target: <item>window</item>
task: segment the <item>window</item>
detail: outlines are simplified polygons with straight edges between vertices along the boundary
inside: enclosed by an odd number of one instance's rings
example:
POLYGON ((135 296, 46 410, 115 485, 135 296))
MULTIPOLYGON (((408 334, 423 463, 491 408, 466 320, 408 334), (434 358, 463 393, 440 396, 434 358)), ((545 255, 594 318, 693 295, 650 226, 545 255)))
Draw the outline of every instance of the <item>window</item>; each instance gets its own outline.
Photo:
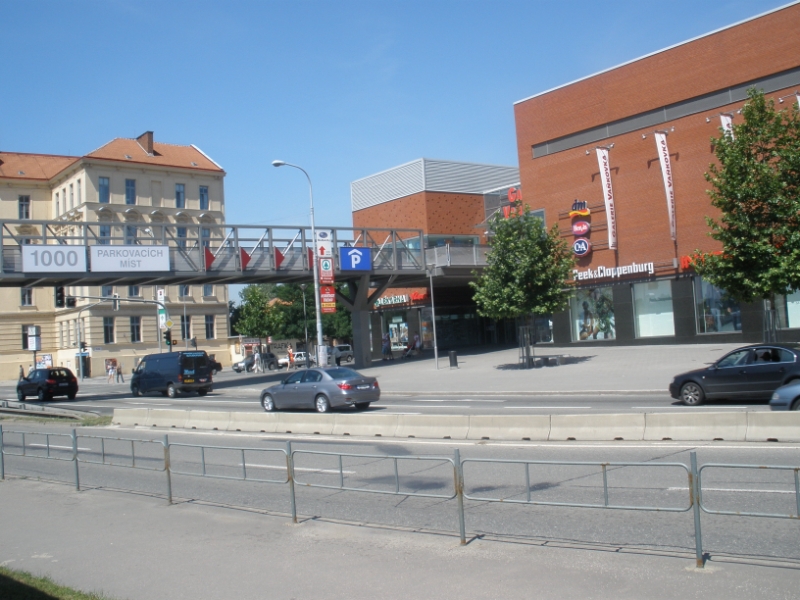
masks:
POLYGON ((140 290, 140 286, 133 285, 128 287, 128 296, 131 297, 138 297, 141 295, 140 290))
POLYGON ((612 287, 599 287, 601 288, 580 289, 576 291, 570 303, 571 315, 573 326, 573 341, 583 341, 615 339, 615 320, 612 287))
POLYGON ((187 228, 185 227, 176 227, 176 237, 178 238, 177 243, 179 248, 186 248, 187 228))
POLYGON ((57 217, 60 213, 60 205, 59 194, 57 191, 55 194, 55 213, 57 217))
POLYGON ((82 183, 80 179, 76 181, 77 193, 77 200, 78 204, 82 204, 82 183))
POLYGON ((103 285, 105 286, 101 286, 101 296, 104 297, 112 297, 113 295, 113 286, 111 285, 103 285))
POLYGON ((204 284, 203 287, 203 296, 205 297, 209 297, 214 295, 213 290, 215 289, 214 288, 213 284, 204 284))
POLYGON ((181 315, 181 334, 183 340, 191 338, 191 315, 181 315))
POLYGON ((19 195, 18 198, 18 218, 21 220, 26 219, 31 219, 31 205, 30 196, 26 195, 19 195))
POLYGON ((115 343, 115 338, 114 317, 103 317, 103 326, 104 344, 111 344, 115 343))
POLYGON ((184 297, 189 297, 191 294, 190 286, 186 284, 183 284, 179 286, 179 296, 184 297))
POLYGON ((749 349, 735 351, 721 359, 716 366, 719 368, 725 368, 737 366, 741 366, 747 364, 750 358, 751 350, 749 349))
POLYGON ((59 347, 64 348, 65 346, 65 331, 64 327, 65 325, 65 321, 64 323, 63 321, 59 323, 59 347))
POLYGON ((20 301, 21 306, 33 306, 33 292, 32 288, 21 288, 21 303, 20 301))
POLYGON ((69 195, 70 201, 69 199, 70 206, 75 206, 74 197, 74 184, 70 183, 69 188, 69 195))
POLYGON ((130 339, 131 343, 138 343, 142 341, 141 336, 141 317, 137 316, 131 316, 130 319, 130 339))
POLYGON ((800 291, 794 291, 793 293, 783 296, 776 296, 777 322, 779 328, 800 328, 800 291))
POLYGON ((209 206, 208 191, 208 186, 200 186, 199 190, 200 210, 208 210, 209 206))
POLYGON ((724 291, 710 284, 699 277, 694 277, 694 285, 696 316, 696 325, 698 334, 741 331, 741 323, 739 303, 733 299, 724 291))
POLYGON ((201 228, 201 245, 205 248, 210 247, 210 242, 211 234, 209 228, 201 228))
POLYGON ((111 225, 100 225, 99 230, 98 244, 102 245, 106 245, 110 244, 111 240, 111 225))
POLYGON ((185 185, 180 183, 175 185, 176 208, 185 208, 185 185))
POLYGON ((99 177, 99 203, 110 203, 110 185, 108 177, 99 177))
POLYGON ((138 227, 134 225, 126 225, 125 228, 125 244, 132 245, 136 244, 138 233, 138 227))
POLYGON ((27 324, 20 326, 22 327, 21 332, 22 330, 22 349, 24 350, 28 350, 28 328, 32 325, 28 325, 27 324))
POLYGON ((215 315, 205 315, 205 339, 215 339, 215 315))
POLYGON ((637 338, 664 336, 671 336, 675 335, 674 323, 671 280, 632 284, 634 307, 634 313, 635 333, 637 338))
POLYGON ((125 203, 128 205, 136 205, 136 179, 125 179, 125 203))

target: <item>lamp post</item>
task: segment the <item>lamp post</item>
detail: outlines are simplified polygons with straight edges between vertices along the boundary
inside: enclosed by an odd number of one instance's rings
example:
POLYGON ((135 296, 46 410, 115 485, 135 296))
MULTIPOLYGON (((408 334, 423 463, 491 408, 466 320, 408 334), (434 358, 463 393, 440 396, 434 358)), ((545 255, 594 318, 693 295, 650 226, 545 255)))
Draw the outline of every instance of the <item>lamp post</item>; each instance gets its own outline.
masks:
MULTIPOLYGON (((275 167, 289 166, 297 169, 303 172, 308 180, 310 197, 310 218, 312 242, 314 249, 312 253, 313 259, 313 271, 314 291, 317 337, 316 362, 318 366, 327 366, 322 364, 320 356, 321 349, 323 346, 323 337, 321 315, 320 296, 318 270, 318 262, 316 254, 316 240, 314 214, 313 191, 312 183, 309 175, 302 167, 279 160, 274 160, 271 164, 275 167)), ((306 346, 306 351, 308 354, 308 349, 306 346)))
POLYGON ((307 369, 310 368, 310 358, 308 346, 308 333, 307 322, 306 299, 305 290, 308 285, 304 283, 300 285, 303 296, 304 322, 305 332, 305 344, 306 366, 307 369))

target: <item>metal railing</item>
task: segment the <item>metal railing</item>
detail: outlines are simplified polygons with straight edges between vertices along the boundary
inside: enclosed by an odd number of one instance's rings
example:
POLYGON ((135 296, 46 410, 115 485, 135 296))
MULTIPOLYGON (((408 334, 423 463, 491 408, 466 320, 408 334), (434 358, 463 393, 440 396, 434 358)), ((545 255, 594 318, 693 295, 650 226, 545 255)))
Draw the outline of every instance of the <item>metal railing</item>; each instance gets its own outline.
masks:
MULTIPOLYGON (((696 452, 690 452, 690 465, 684 463, 556 461, 462 458, 457 448, 452 458, 444 456, 405 456, 301 450, 294 450, 288 440, 284 448, 249 448, 179 443, 171 443, 166 434, 161 441, 100 436, 78 435, 74 429, 68 434, 5 430, 0 425, 0 479, 5 479, 5 456, 73 462, 75 487, 80 492, 80 463, 165 472, 167 501, 173 504, 171 475, 288 485, 292 521, 297 523, 296 484, 305 487, 364 493, 449 500, 455 499, 461 544, 467 543, 464 501, 591 509, 681 513, 692 511, 695 537, 696 566, 704 567, 701 521, 701 513, 724 516, 757 517, 798 519, 800 512, 800 466, 707 463, 698 469, 696 452), (788 471, 793 473, 797 514, 768 513, 711 509, 703 504, 701 476, 703 471, 716 468, 788 471), (688 485, 688 500, 686 504, 661 506, 615 503, 612 496, 614 489, 608 482, 608 470, 619 468, 639 468, 676 469, 686 474, 688 485), (595 467, 593 475, 602 477, 603 502, 552 501, 534 497, 530 466, 561 467, 595 467), (525 487, 524 498, 518 498, 519 492, 503 498, 466 493, 464 467, 470 464, 521 466, 520 477, 524 477, 525 487), (446 490, 441 493, 415 491, 404 486, 399 464, 405 461, 437 462, 453 471, 452 488, 443 480, 440 487, 446 490), (362 487, 348 483, 343 461, 349 458, 391 462, 394 478, 392 487, 381 489, 362 487), (295 457, 303 456, 334 457, 339 469, 330 470, 319 468, 310 469, 312 474, 336 475, 339 482, 333 483, 296 479, 295 457), (172 467, 172 451, 180 448, 197 449, 199 453, 199 471, 178 470, 172 467), (237 470, 237 475, 223 474, 209 470, 206 452, 234 453, 240 459, 234 464, 217 464, 213 466, 237 470), (135 449, 138 443, 161 445, 163 449, 163 462, 153 467, 154 457, 137 457, 135 449), (125 463, 109 461, 106 446, 109 442, 123 443, 131 450, 125 463), (252 453, 281 455, 286 467, 270 464, 248 465, 247 456, 252 453), (252 477, 247 466, 267 467, 281 470, 281 475, 276 478, 252 477), (100 448, 79 448, 78 439, 100 440, 100 448), (6 436, 19 436, 15 452, 6 442, 6 436), (51 439, 67 438, 69 446, 54 444, 51 439), (44 439, 44 444, 31 442, 44 439)), ((492 468, 492 475, 501 471, 496 468, 492 468)))

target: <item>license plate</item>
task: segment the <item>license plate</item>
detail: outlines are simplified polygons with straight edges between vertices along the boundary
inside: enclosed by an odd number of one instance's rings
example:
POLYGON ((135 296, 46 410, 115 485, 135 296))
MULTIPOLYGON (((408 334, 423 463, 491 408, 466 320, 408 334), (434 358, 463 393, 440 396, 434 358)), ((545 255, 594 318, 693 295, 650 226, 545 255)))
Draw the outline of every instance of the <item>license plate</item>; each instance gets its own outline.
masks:
POLYGON ((194 381, 194 379, 184 379, 184 383, 193 383, 194 381))
POLYGON ((356 386, 356 389, 363 390, 369 389, 371 386, 368 384, 364 384, 356 386))
POLYGON ((65 382, 66 383, 59 383, 59 387, 67 387, 69 384, 65 382))

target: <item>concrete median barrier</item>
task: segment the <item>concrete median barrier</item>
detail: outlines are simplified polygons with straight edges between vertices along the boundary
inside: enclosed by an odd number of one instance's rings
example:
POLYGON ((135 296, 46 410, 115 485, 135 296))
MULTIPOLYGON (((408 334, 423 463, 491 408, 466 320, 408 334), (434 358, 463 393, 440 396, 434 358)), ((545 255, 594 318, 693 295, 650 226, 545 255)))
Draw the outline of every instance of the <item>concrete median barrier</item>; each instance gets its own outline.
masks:
POLYGON ((550 415, 502 415, 498 416, 484 415, 474 415, 469 417, 469 427, 467 439, 478 440, 482 439, 501 440, 537 440, 541 441, 548 440, 550 432, 550 415))
POLYGON ((711 441, 715 440, 734 441, 744 441, 747 428, 747 413, 742 412, 713 413, 700 411, 689 413, 649 413, 645 415, 645 440, 652 441, 670 440, 693 441, 711 441))
POLYGON ((183 410, 165 409, 148 409, 148 417, 144 425, 150 427, 166 427, 185 428, 189 415, 188 411, 183 410))
POLYGON ((114 409, 112 420, 112 424, 123 426, 135 426, 140 425, 144 426, 148 418, 149 409, 141 408, 137 408, 135 409, 114 409))
POLYGON ((395 437, 398 425, 398 419, 399 415, 387 414, 382 414, 360 413, 355 414, 349 413, 338 413, 334 415, 334 425, 332 433, 336 435, 369 436, 395 437))
POLYGON ((231 412, 213 411, 209 411, 191 410, 186 424, 186 428, 202 430, 212 430, 227 431, 230 420, 231 412))
POLYGON ((395 436, 401 438, 409 437, 435 439, 466 439, 469 428, 469 417, 465 415, 398 415, 398 423, 395 436))
POLYGON ((278 417, 276 413, 256 412, 231 412, 227 431, 257 432, 272 433, 276 432, 278 424, 278 417))
POLYGON ((328 414, 304 413, 279 413, 276 413, 276 433, 313 434, 330 435, 333 430, 335 415, 330 413, 328 414))
POLYGON ((746 441, 760 442, 767 441, 793 442, 800 441, 800 412, 795 411, 789 412, 778 411, 780 412, 747 412, 747 422, 746 441))
POLYGON ((582 415, 551 415, 549 441, 575 440, 582 441, 642 440, 644 436, 645 424, 645 415, 641 414, 604 414, 582 415))

